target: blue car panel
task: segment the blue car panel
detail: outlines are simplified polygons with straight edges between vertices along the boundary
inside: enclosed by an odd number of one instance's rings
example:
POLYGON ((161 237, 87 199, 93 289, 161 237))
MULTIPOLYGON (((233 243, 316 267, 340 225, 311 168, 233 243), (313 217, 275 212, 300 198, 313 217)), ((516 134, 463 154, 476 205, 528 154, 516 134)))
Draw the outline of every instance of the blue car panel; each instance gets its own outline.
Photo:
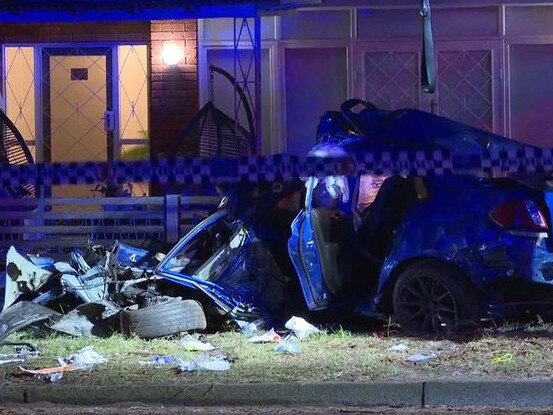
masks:
POLYGON ((309 310, 315 310, 328 307, 331 297, 325 285, 320 264, 320 256, 313 231, 311 218, 308 212, 302 211, 296 218, 292 224, 292 230, 291 237, 288 243, 289 254, 293 265, 297 274, 305 301, 309 310))
POLYGON ((155 273, 169 281, 186 286, 190 288, 197 289, 205 294, 226 312, 230 312, 247 304, 252 302, 253 299, 245 293, 241 286, 227 282, 236 267, 240 266, 243 259, 245 249, 248 243, 252 241, 253 236, 246 232, 246 239, 242 245, 238 248, 239 252, 235 254, 229 263, 227 263, 218 278, 218 282, 214 283, 205 279, 199 278, 197 274, 188 272, 185 270, 175 270, 174 262, 177 255, 185 249, 196 237, 212 228, 218 223, 227 219, 229 212, 223 209, 218 211, 207 218, 195 227, 183 238, 179 241, 158 265, 155 270, 155 273))

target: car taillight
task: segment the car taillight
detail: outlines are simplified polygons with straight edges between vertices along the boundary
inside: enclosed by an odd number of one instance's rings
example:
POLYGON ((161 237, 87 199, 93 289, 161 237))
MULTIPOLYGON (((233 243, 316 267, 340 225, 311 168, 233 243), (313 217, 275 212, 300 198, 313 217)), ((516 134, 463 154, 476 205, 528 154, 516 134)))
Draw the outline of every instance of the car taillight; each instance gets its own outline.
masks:
POLYGON ((548 230, 548 228, 544 213, 536 202, 532 200, 517 200, 504 203, 490 212, 490 217, 496 224, 505 229, 513 230, 542 232, 548 230))

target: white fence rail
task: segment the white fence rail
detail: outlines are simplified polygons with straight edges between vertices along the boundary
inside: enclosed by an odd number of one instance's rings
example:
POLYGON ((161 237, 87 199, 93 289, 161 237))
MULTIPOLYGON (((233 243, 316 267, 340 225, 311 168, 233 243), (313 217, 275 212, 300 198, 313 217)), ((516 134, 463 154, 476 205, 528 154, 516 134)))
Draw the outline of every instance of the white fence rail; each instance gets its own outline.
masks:
POLYGON ((100 243, 108 243, 115 240, 140 246, 148 241, 175 242, 196 224, 215 210, 220 198, 214 196, 190 196, 169 195, 162 197, 140 197, 44 198, 32 200, 0 199, 0 252, 4 252, 12 245, 28 251, 50 249, 58 250, 83 247, 89 240, 100 243))

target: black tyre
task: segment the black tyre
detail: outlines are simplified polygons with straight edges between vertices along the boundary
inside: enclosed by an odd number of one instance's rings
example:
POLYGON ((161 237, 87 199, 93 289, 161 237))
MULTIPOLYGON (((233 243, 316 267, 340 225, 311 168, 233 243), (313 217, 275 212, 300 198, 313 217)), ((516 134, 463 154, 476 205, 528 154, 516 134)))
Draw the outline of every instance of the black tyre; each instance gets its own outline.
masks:
POLYGON ((430 334, 439 336, 458 333, 461 331, 477 327, 481 312, 479 311, 481 306, 478 294, 470 282, 456 267, 441 263, 426 261, 407 268, 399 277, 394 287, 393 294, 393 304, 395 316, 405 333, 413 335, 430 334))
POLYGON ((134 334, 141 338, 155 338, 192 330, 202 330, 206 328, 206 317, 203 309, 200 303, 194 300, 183 300, 179 298, 174 298, 164 302, 159 303, 135 310, 126 309, 121 311, 120 316, 120 323, 121 331, 127 335, 134 334))

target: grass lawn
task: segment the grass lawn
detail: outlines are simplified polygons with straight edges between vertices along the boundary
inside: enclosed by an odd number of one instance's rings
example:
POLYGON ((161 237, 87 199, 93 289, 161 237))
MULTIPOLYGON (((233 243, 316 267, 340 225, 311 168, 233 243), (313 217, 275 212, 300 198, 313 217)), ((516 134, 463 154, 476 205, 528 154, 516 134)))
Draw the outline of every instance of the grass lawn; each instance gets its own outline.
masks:
MULTIPOLYGON (((59 334, 53 334, 47 337, 36 337, 30 333, 16 333, 9 340, 28 341, 36 345, 42 353, 42 357, 27 360, 24 364, 0 365, 0 377, 2 385, 45 382, 21 373, 18 367, 35 368, 57 366, 57 358, 67 356, 90 344, 109 361, 90 371, 67 372, 61 382, 76 385, 109 385, 114 382, 138 384, 209 382, 238 382, 242 383, 269 382, 310 382, 373 381, 386 380, 399 381, 439 379, 515 378, 519 379, 550 379, 553 375, 553 360, 549 357, 553 346, 553 325, 540 323, 521 326, 504 326, 498 329, 485 329, 475 338, 461 341, 441 340, 425 340, 403 337, 396 332, 384 329, 360 334, 341 329, 320 333, 300 342, 301 352, 296 355, 283 355, 273 350, 274 344, 251 344, 240 333, 230 332, 207 335, 207 341, 221 348, 213 353, 222 353, 231 360, 231 369, 227 372, 211 372, 179 373, 172 367, 155 368, 138 363, 157 354, 165 354, 190 360, 203 352, 184 352, 174 339, 142 340, 115 334, 108 338, 74 338, 59 334), (414 353, 434 353, 437 357, 426 363, 413 364, 405 359, 414 353), (407 351, 391 352, 390 347, 399 344, 407 345, 407 351)), ((8 351, 0 348, 0 353, 8 351)))

